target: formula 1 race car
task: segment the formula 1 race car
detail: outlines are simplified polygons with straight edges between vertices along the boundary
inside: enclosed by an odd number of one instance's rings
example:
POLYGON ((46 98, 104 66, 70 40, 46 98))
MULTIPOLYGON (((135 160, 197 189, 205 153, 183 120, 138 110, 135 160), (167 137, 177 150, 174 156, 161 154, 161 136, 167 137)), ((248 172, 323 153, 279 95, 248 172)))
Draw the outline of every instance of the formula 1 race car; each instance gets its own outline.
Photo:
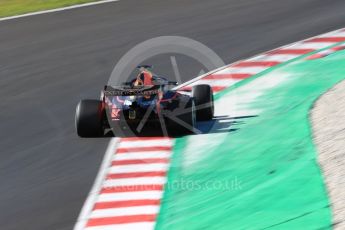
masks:
POLYGON ((213 119, 214 110, 213 95, 212 88, 208 85, 196 85, 192 87, 191 93, 170 89, 178 84, 153 74, 149 70, 150 66, 138 66, 139 70, 138 76, 130 82, 126 82, 119 86, 112 86, 106 85, 102 91, 100 100, 81 100, 77 106, 76 110, 75 121, 77 133, 80 137, 99 137, 104 136, 106 130, 112 130, 113 134, 115 129, 125 125, 135 131, 140 127, 154 123, 161 124, 162 131, 164 128, 170 133, 183 135, 193 133, 195 129, 196 121, 205 121, 213 119))

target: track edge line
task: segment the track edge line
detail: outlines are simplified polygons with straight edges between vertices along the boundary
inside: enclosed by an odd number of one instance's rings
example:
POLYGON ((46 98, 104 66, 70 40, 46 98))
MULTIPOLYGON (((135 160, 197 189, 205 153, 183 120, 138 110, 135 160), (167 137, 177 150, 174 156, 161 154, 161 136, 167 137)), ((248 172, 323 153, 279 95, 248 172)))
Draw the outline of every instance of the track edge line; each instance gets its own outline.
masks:
POLYGON ((88 217, 91 212, 92 209, 96 199, 102 187, 101 185, 103 182, 106 176, 109 169, 109 164, 111 163, 111 159, 115 152, 117 144, 119 143, 119 139, 117 138, 112 138, 108 145, 107 149, 104 156, 103 160, 96 178, 94 182, 91 190, 88 195, 86 200, 82 208, 79 216, 77 222, 74 227, 74 230, 80 230, 84 229, 88 220, 88 217))

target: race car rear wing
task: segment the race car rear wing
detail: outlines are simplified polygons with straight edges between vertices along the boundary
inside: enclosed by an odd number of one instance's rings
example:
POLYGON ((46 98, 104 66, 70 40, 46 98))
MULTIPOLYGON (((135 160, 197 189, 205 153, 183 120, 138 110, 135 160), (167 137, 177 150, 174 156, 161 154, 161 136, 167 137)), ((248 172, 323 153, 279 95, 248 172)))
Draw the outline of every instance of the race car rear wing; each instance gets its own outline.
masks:
POLYGON ((128 88, 123 86, 117 87, 105 86, 103 92, 104 96, 147 96, 156 95, 158 94, 160 90, 160 86, 152 86, 132 87, 128 88))

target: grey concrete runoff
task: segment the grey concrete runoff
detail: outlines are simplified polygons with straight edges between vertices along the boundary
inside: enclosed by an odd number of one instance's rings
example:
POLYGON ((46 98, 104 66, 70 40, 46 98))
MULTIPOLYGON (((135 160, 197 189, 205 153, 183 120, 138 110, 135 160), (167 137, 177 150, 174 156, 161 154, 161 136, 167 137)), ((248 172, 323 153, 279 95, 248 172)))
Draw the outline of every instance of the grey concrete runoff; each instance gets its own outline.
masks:
POLYGON ((333 225, 335 230, 341 230, 345 229, 345 124, 344 120, 345 116, 345 81, 342 81, 320 98, 316 103, 312 111, 311 116, 313 128, 313 133, 318 152, 318 161, 321 166, 330 199, 333 216, 333 225))

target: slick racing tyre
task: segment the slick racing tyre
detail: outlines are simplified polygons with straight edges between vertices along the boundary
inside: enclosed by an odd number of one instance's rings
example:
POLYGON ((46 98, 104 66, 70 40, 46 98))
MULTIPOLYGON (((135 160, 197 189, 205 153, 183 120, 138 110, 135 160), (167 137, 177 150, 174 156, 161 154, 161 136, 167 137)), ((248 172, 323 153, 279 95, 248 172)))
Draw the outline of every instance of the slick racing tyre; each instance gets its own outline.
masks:
POLYGON ((196 109, 196 120, 199 121, 207 121, 212 119, 214 115, 214 104, 213 93, 212 88, 208 85, 205 84, 201 85, 197 85, 193 86, 192 91, 192 97, 194 98, 196 109))
POLYGON ((81 100, 78 104, 76 108, 75 123, 77 134, 81 137, 100 137, 104 135, 103 119, 104 115, 104 111, 102 111, 102 102, 98 100, 81 100))

